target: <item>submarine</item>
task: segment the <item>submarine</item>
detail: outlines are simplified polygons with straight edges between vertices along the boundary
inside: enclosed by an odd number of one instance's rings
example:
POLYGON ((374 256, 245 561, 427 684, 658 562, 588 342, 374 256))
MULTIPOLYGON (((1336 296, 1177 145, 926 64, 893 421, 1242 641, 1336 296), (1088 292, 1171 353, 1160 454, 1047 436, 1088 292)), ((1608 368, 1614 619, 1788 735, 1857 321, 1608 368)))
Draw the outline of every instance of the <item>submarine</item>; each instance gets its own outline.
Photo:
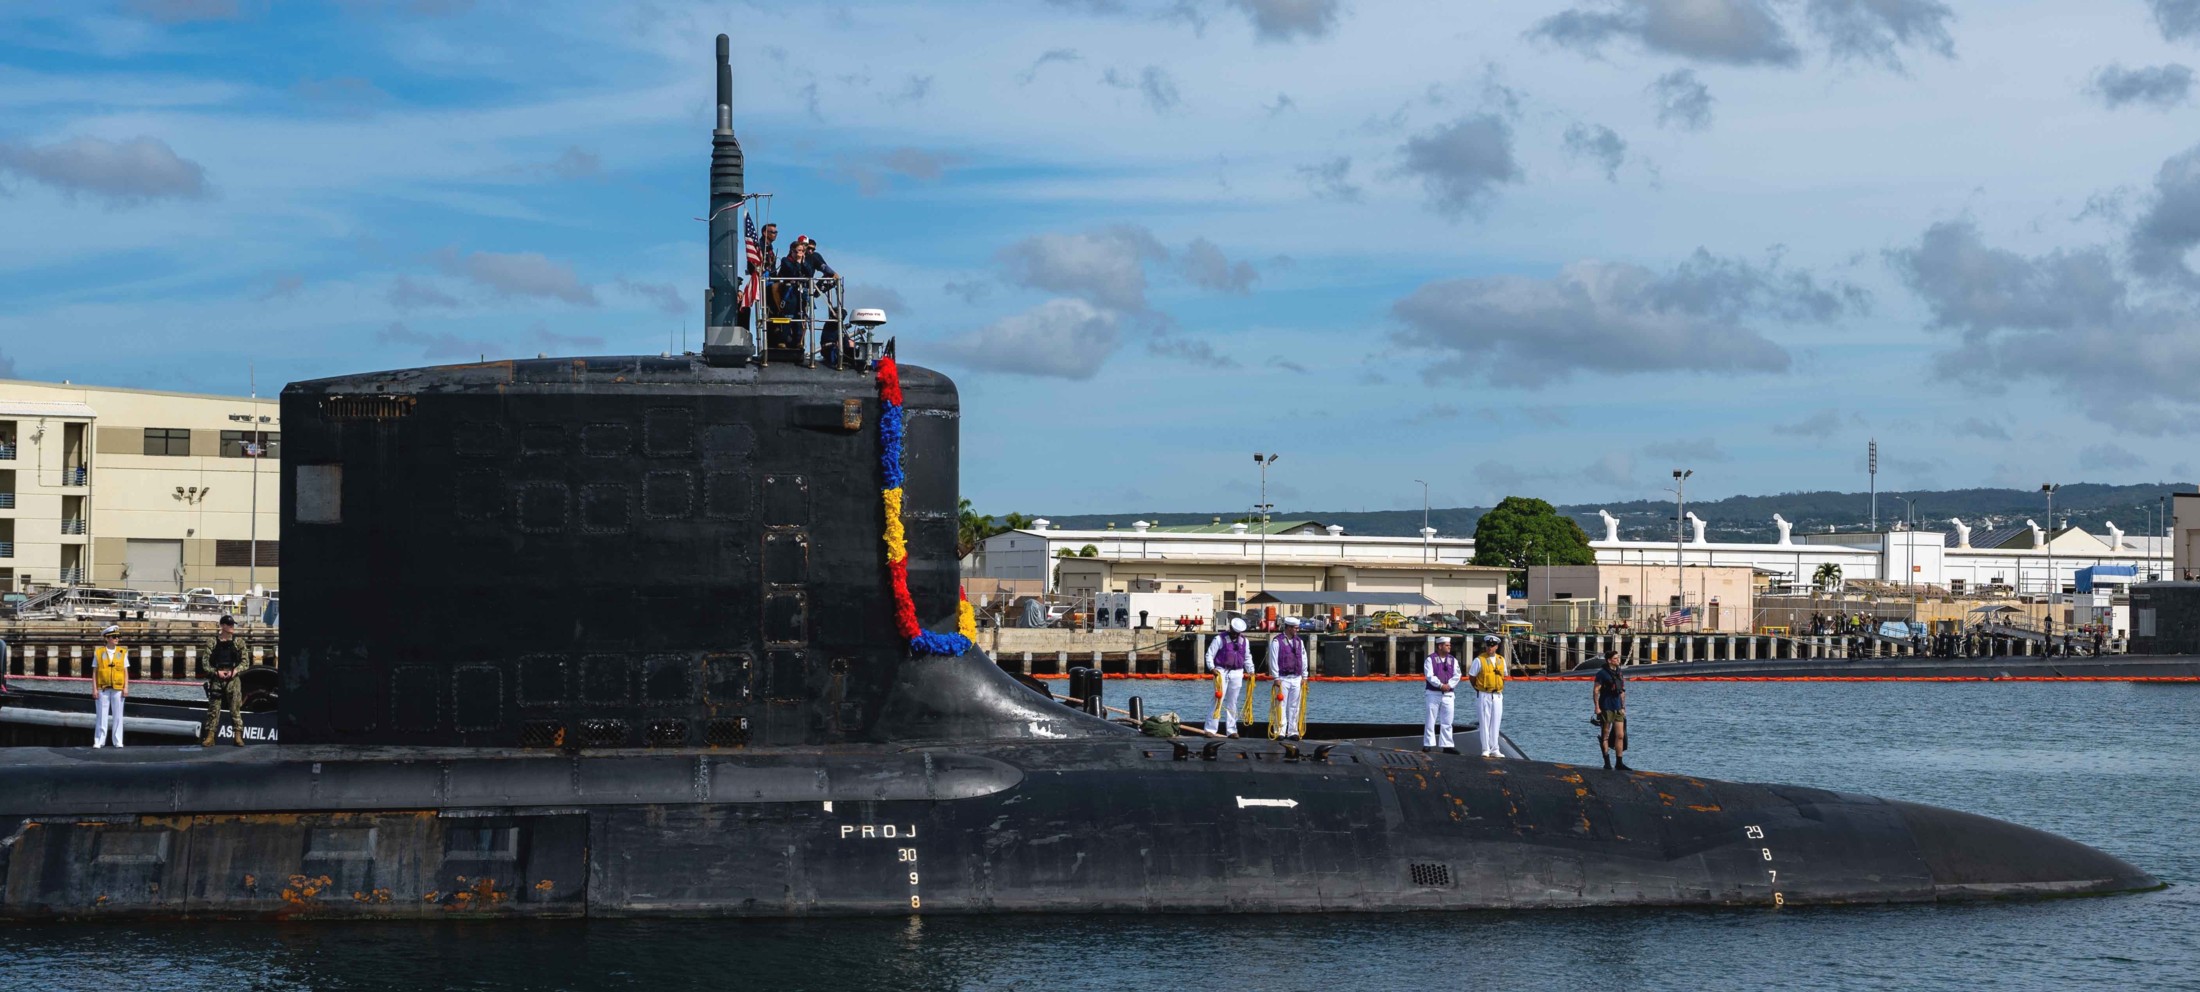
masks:
POLYGON ((959 407, 952 380, 899 360, 892 342, 854 341, 823 362, 744 307, 736 216, 745 197, 742 154, 732 129, 728 38, 720 36, 710 192, 707 335, 700 355, 499 361, 348 375, 286 386, 282 532, 287 554, 279 744, 244 747, 13 748, 0 766, 0 919, 178 918, 768 917, 1028 912, 1313 912, 1930 902, 2124 893, 2160 887, 2146 871, 2079 842, 1965 812, 1820 789, 1430 753, 1380 743, 1388 728, 1327 725, 1328 741, 1163 739, 1043 697, 1004 672, 970 642, 955 558, 959 407))

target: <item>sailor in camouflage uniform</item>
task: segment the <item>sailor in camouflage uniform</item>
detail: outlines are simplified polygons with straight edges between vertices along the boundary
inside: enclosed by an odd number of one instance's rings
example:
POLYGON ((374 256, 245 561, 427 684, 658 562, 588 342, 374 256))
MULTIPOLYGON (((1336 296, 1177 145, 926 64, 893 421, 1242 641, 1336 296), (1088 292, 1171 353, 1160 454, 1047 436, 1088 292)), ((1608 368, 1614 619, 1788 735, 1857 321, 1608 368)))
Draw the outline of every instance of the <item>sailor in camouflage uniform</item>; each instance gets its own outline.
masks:
POLYGON ((234 746, 244 746, 245 739, 241 708, 243 699, 238 674, 250 661, 244 642, 236 638, 234 621, 231 616, 225 615, 220 619, 216 638, 199 651, 199 665, 208 699, 207 712, 202 724, 201 746, 210 746, 214 743, 218 723, 225 705, 229 714, 234 746))

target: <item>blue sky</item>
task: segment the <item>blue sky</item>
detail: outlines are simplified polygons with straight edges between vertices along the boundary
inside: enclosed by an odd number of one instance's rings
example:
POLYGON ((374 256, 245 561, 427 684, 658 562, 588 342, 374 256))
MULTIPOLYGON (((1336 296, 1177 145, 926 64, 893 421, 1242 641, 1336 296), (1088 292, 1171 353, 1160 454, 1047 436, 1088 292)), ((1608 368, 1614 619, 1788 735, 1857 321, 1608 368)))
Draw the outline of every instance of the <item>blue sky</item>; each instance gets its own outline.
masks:
POLYGON ((964 390, 964 492, 992 513, 1228 509, 1253 501, 1252 450, 1278 450, 1270 492, 1286 510, 1418 506, 1425 478, 1438 505, 1486 504, 1511 493, 1576 503, 1657 496, 1673 467, 1692 467, 1691 496, 1863 487, 1865 440, 1881 441, 1880 489, 2191 479, 2200 343, 2189 249, 2200 242, 2199 0, 1545 0, 1029 0, 1013 3, 507 3, 500 0, 132 0, 0 9, 0 375, 222 392, 344 372, 513 355, 656 352, 698 342, 714 33, 734 35, 737 126, 756 191, 788 233, 816 236, 862 303, 888 307, 904 359, 950 371, 964 390))

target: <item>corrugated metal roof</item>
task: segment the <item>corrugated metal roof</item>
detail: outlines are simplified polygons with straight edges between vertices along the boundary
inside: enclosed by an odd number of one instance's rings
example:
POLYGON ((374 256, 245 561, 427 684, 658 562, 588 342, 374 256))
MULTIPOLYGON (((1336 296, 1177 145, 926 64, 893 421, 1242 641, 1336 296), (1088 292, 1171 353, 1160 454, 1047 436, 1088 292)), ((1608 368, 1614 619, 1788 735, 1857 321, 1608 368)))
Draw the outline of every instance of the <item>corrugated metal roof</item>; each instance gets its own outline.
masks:
POLYGON ((1433 607, 1439 605, 1420 593, 1395 592, 1275 592, 1263 591, 1248 598, 1247 603, 1251 605, 1271 604, 1301 606, 1377 606, 1404 605, 1433 607))
MULTIPOLYGON (((1212 524, 1157 526, 1150 527, 1147 533, 1184 533, 1225 534, 1232 533, 1233 523, 1210 523, 1212 524)), ((1277 521, 1271 520, 1266 526, 1266 532, 1272 535, 1284 534, 1308 528, 1310 533, 1321 533, 1324 526, 1315 520, 1277 521)), ((1246 533, 1256 535, 1262 533, 1263 527, 1257 524, 1248 524, 1246 533)))

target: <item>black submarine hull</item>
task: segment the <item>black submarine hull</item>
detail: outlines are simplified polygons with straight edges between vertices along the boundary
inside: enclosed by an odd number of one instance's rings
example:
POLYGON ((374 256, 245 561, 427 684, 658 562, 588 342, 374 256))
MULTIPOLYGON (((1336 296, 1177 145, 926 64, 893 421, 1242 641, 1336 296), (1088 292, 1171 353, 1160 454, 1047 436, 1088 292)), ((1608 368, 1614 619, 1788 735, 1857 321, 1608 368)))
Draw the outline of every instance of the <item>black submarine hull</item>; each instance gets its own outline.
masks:
POLYGON ((1339 745, 1321 754, 1265 741, 1188 742, 1111 734, 1070 740, 995 740, 884 749, 769 748, 566 754, 527 749, 289 746, 239 749, 21 749, 0 776, 0 916, 17 919, 108 917, 786 916, 1013 912, 1311 912, 1928 902, 2131 892, 2161 885, 2144 871, 2080 843, 1970 814, 1831 791, 1339 745))

